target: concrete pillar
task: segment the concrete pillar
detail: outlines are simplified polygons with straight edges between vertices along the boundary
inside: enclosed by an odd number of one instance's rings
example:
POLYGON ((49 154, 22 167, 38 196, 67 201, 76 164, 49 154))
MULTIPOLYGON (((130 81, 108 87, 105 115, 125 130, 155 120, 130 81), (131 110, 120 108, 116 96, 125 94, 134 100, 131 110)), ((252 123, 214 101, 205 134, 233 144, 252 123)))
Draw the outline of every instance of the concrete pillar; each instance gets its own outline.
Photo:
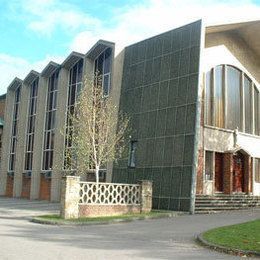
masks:
MULTIPOLYGON (((14 102, 14 91, 13 91, 9 89, 7 91, 5 109, 4 120, 5 118, 5 124, 3 129, 2 142, 2 156, 1 160, 0 179, 0 194, 1 196, 6 194, 6 186, 8 182, 8 187, 13 187, 13 176, 12 178, 7 176, 7 174, 9 167, 8 163, 9 161, 10 144, 11 136, 11 131, 13 114, 14 102), (12 185, 9 185, 11 183, 12 181, 12 185)), ((8 194, 9 196, 13 194, 13 191, 8 190, 8 194)))
POLYGON ((60 186, 61 178, 63 170, 64 158, 64 128, 66 120, 66 109, 68 90, 68 81, 69 71, 62 67, 59 73, 58 86, 57 108, 56 113, 56 123, 55 132, 54 147, 53 164, 53 168, 51 182, 51 201, 60 201, 60 186))
POLYGON ((146 180, 142 180, 138 182, 141 186, 141 214, 142 212, 146 213, 151 211, 152 207, 152 181, 146 180))
POLYGON ((20 197, 22 192, 24 165, 25 159, 26 133, 28 121, 28 108, 30 91, 30 87, 27 85, 23 84, 21 91, 20 108, 19 114, 18 129, 17 141, 16 156, 15 166, 14 185, 14 197, 20 197))
POLYGON ((78 176, 67 176, 62 178, 61 183, 61 199, 60 203, 61 205, 61 209, 60 214, 62 218, 67 219, 78 218, 79 216, 79 207, 80 189, 80 185, 79 180, 80 182, 80 177, 78 176))
POLYGON ((37 101, 37 106, 35 128, 34 146, 33 159, 32 169, 31 186, 30 199, 39 199, 40 183, 42 164, 43 144, 44 136, 45 115, 46 101, 48 89, 48 79, 41 77, 40 76, 39 81, 37 101))

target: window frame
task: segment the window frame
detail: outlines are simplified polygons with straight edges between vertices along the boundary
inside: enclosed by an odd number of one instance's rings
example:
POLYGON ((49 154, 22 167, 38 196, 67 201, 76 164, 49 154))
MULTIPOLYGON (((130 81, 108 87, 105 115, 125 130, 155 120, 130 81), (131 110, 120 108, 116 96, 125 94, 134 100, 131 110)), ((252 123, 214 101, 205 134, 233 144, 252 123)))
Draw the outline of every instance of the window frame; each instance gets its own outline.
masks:
POLYGON ((18 125, 19 121, 20 109, 21 91, 22 85, 20 84, 16 89, 14 92, 14 96, 13 111, 12 117, 11 134, 9 146, 8 166, 8 172, 14 172, 15 170, 15 163, 17 143, 18 131, 18 125), (14 130, 15 128, 15 132, 14 130), (12 164, 12 168, 11 166, 12 164))
POLYGON ((28 103, 29 101, 27 119, 26 141, 25 149, 24 164, 24 171, 28 172, 32 171, 33 166, 33 162, 34 142, 36 121, 37 109, 38 92, 39 84, 39 77, 37 77, 30 85, 30 91, 29 98, 28 103))
POLYGON ((259 84, 240 69, 232 65, 226 64, 221 64, 212 68, 205 74, 204 87, 204 126, 230 130, 236 130, 227 127, 228 111, 228 104, 227 87, 228 89, 227 77, 228 69, 229 67, 239 72, 239 84, 238 88, 240 93, 239 104, 239 111, 240 117, 239 119, 240 123, 238 127, 241 132, 252 135, 260 135, 260 103, 259 84), (216 86, 215 77, 215 71, 220 65, 223 69, 222 76, 222 84, 223 98, 222 102, 224 107, 223 122, 224 122, 223 127, 216 124, 216 117, 215 90, 215 84, 216 86), (245 104, 248 98, 245 94, 245 80, 248 80, 250 83, 250 105, 250 109, 251 124, 250 126, 246 125, 247 120, 246 109, 245 104), (254 99, 254 90, 256 90, 258 94, 258 98, 254 99), (210 94, 214 93, 214 95, 209 97, 207 91, 210 88, 211 91, 210 94), (255 121, 259 122, 257 128, 254 123, 255 121), (255 100, 258 102, 258 106, 254 106, 255 100), (209 121, 208 115, 211 115, 211 120, 209 121), (255 107, 257 107, 257 111, 255 111, 255 107), (211 84, 209 88, 207 85, 211 84), (249 128, 252 131, 248 131, 249 128), (209 75, 209 79, 207 78, 209 75))
POLYGON ((83 81, 84 59, 80 58, 74 65, 70 67, 69 71, 67 95, 66 108, 65 122, 64 139, 63 161, 63 170, 68 171, 74 171, 73 165, 72 165, 70 161, 68 164, 68 157, 65 155, 68 153, 72 154, 74 148, 72 142, 68 141, 68 139, 67 132, 71 132, 71 135, 69 135, 69 138, 72 138, 73 132, 73 126, 70 122, 69 115, 69 113, 70 115, 72 110, 74 114, 77 104, 77 99, 82 88, 83 81), (73 100, 71 95, 72 91, 73 90, 74 94, 75 94, 73 100), (75 80, 72 78, 76 76, 75 80))

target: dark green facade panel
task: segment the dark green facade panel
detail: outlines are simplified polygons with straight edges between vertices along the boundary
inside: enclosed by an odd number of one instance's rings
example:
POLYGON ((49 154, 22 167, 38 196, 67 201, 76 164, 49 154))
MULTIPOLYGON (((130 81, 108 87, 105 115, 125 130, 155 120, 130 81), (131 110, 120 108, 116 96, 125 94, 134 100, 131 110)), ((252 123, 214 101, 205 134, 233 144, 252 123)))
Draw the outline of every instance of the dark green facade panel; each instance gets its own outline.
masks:
POLYGON ((196 117, 198 94, 198 86, 200 54, 201 22, 198 21, 132 45, 125 49, 125 54, 120 101, 120 111, 129 115, 131 131, 130 135, 132 140, 137 141, 137 147, 135 155, 136 167, 131 169, 127 167, 128 155, 114 164, 113 175, 113 182, 135 183, 142 179, 148 179, 153 181, 153 208, 160 209, 190 211, 191 202, 192 175, 194 171, 194 157, 196 130, 196 117))

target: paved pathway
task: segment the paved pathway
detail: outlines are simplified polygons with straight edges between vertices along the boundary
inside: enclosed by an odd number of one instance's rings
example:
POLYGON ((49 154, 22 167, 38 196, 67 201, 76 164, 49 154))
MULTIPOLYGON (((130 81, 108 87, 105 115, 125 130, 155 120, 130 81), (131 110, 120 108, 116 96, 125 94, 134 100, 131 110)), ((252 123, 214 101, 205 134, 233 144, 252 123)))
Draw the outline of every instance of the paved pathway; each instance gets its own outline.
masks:
POLYGON ((210 228, 252 220, 260 217, 260 209, 244 211, 229 212, 220 214, 208 215, 187 215, 169 219, 165 219, 138 221, 106 225, 90 226, 81 226, 67 227, 42 225, 29 222, 27 218, 34 215, 58 212, 59 204, 43 203, 45 202, 0 198, 0 259, 38 260, 57 259, 129 259, 239 259, 239 257, 231 256, 209 250, 197 245, 194 241, 195 235, 210 228))

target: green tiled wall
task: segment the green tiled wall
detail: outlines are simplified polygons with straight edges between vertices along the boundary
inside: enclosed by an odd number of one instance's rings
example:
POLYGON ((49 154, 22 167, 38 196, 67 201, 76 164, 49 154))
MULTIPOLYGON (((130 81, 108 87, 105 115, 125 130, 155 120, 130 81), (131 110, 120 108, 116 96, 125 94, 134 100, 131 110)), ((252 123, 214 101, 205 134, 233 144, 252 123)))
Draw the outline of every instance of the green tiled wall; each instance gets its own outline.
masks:
POLYGON ((127 158, 122 159, 113 166, 113 182, 133 183, 141 179, 149 179, 153 181, 153 208, 189 211, 191 202, 190 198, 192 177, 192 166, 194 155, 196 106, 198 91, 199 63, 200 51, 201 22, 199 21, 140 42, 126 48, 125 55, 120 103, 120 110, 130 115, 131 121, 131 137, 138 142, 136 154, 137 167, 133 169, 127 168, 127 158))

